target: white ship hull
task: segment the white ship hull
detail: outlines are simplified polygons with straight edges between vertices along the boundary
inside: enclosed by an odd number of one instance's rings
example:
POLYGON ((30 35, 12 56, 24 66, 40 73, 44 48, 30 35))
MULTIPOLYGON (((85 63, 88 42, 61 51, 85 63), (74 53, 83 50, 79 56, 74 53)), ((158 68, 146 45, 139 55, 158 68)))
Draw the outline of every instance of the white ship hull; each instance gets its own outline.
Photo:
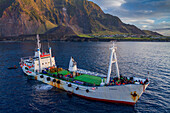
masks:
POLYGON ((149 84, 149 83, 148 79, 143 79, 134 77, 126 78, 120 75, 117 60, 116 53, 116 49, 114 46, 110 48, 111 52, 109 66, 108 72, 107 76, 100 74, 92 72, 79 69, 77 69, 77 64, 72 57, 71 57, 68 70, 63 70, 67 72, 64 74, 59 74, 61 73, 63 69, 56 66, 54 57, 52 57, 51 48, 50 46, 49 49, 49 53, 40 53, 41 45, 39 38, 39 35, 37 35, 37 51, 36 49, 35 54, 33 57, 21 58, 20 66, 21 66, 23 71, 29 78, 34 79, 53 86, 58 88, 69 92, 69 93, 77 95, 81 97, 93 100, 110 102, 121 103, 132 105, 134 105, 138 100, 145 90, 149 84), (113 62, 115 64, 117 77, 111 79, 110 74, 111 76, 111 70, 113 62), (75 78, 78 77, 80 78, 75 78))
POLYGON ((145 90, 149 84, 150 83, 144 84, 146 85, 138 84, 130 84, 122 85, 104 86, 93 86, 95 87, 90 86, 86 86, 80 85, 62 80, 58 79, 51 77, 50 76, 50 81, 47 80, 47 76, 48 78, 49 76, 41 74, 36 75, 36 73, 32 72, 31 74, 26 72, 24 68, 24 67, 22 68, 25 74, 32 77, 32 78, 42 82, 53 86, 63 90, 68 91, 68 92, 84 98, 92 100, 108 102, 117 103, 127 104, 130 105, 134 105, 138 100, 145 90), (136 92, 137 96, 133 96, 134 92, 136 92), (39 77, 42 75, 43 75, 43 78, 39 77), (56 81, 56 82, 53 82, 54 78, 56 81), (61 83, 57 82, 57 81, 61 81, 59 82, 61 83))

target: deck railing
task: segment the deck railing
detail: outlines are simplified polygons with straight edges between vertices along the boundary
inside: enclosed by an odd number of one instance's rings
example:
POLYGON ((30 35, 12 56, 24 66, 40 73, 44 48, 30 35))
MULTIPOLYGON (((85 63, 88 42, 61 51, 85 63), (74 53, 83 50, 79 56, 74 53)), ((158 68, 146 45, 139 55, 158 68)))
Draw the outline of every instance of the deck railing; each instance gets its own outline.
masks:
POLYGON ((33 56, 29 56, 27 57, 23 57, 21 58, 21 62, 28 59, 32 59, 36 57, 33 56))

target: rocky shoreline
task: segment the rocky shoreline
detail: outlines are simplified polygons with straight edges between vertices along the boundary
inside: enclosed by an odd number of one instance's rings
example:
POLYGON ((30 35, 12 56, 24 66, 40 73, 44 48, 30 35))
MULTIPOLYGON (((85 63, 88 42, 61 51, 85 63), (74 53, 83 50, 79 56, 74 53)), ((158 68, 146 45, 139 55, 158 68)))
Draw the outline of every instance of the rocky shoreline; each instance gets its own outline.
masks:
MULTIPOLYGON (((141 39, 143 38, 139 39, 130 39, 116 38, 118 39, 114 38, 89 38, 85 37, 73 36, 69 36, 59 37, 56 35, 47 35, 41 34, 43 35, 40 35, 42 41, 72 41, 81 42, 88 41, 86 42, 91 41, 99 41, 103 42, 118 41, 140 41, 155 42, 170 42, 170 38, 162 39, 141 39)), ((35 41, 36 39, 36 35, 20 35, 22 36, 12 37, 0 37, 0 41, 35 41)))

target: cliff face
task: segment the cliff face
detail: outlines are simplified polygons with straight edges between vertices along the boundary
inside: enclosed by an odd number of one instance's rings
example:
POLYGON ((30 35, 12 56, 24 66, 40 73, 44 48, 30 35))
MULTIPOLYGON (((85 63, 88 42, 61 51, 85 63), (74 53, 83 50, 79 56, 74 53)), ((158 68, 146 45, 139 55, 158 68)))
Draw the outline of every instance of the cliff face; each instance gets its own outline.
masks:
POLYGON ((0 10, 0 36, 14 36, 31 34, 35 34, 39 33, 40 34, 49 33, 56 34, 54 33, 60 34, 60 30, 63 35, 65 34, 65 31, 67 35, 76 34, 88 34, 101 32, 105 31, 114 32, 128 33, 139 34, 145 34, 145 32, 144 32, 133 25, 129 25, 122 22, 118 17, 107 14, 106 14, 102 11, 100 7, 92 2, 85 0, 0 0, 0 5, 4 7, 0 10))
POLYGON ((46 14, 46 10, 48 11, 47 7, 51 7, 47 5, 52 5, 52 1, 51 4, 46 0, 44 3, 44 0, 15 0, 10 7, 9 7, 4 11, 2 16, 0 19, 1 35, 4 36, 17 36, 23 34, 31 34, 42 33, 54 27, 56 27, 56 25, 49 21, 45 15, 46 14))

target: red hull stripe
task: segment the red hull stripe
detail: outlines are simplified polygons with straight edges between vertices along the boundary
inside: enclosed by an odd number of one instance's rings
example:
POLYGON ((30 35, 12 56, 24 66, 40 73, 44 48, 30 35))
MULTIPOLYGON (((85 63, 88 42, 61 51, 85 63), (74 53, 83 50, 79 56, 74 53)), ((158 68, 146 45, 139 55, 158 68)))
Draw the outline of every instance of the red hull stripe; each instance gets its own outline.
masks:
POLYGON ((73 94, 83 98, 90 100, 99 101, 113 103, 117 103, 131 105, 135 105, 135 102, 129 102, 123 101, 111 100, 101 99, 89 97, 84 96, 76 94, 73 94))
POLYGON ((40 55, 40 57, 46 57, 51 55, 49 54, 45 55, 40 55))

